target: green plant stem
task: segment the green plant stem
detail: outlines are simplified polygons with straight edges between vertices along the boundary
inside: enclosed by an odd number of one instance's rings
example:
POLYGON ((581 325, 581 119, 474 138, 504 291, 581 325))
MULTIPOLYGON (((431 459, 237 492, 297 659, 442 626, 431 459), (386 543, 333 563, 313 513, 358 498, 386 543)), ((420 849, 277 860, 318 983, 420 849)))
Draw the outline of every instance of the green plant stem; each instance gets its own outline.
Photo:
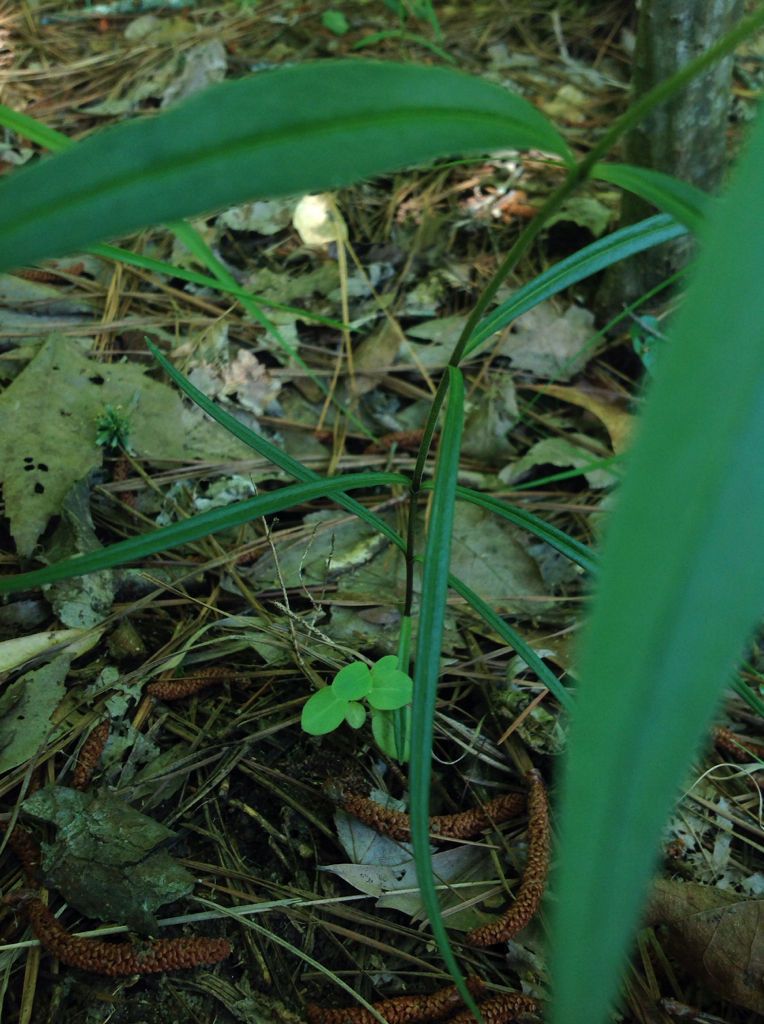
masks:
MULTIPOLYGON (((515 267, 552 214, 557 211, 569 195, 586 180, 599 160, 609 151, 618 139, 643 119, 646 115, 719 59, 733 50, 741 42, 764 24, 764 7, 743 21, 717 43, 670 78, 656 86, 620 116, 583 159, 569 170, 565 180, 552 194, 537 214, 521 233, 478 300, 455 345, 448 362, 448 366, 458 366, 480 319, 502 283, 515 267)), ((412 476, 409 506, 409 527, 407 537, 405 615, 411 615, 413 599, 413 551, 416 541, 415 515, 426 462, 440 411, 448 390, 448 379, 445 374, 441 379, 429 411, 412 476)))

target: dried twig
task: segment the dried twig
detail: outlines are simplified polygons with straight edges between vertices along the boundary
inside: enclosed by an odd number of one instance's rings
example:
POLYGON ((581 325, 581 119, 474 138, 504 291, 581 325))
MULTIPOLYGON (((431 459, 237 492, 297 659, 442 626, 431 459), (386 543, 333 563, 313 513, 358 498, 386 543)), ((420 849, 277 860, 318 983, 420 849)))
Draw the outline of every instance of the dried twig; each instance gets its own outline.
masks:
POLYGON ((540 774, 535 768, 525 775, 529 785, 528 802, 528 851, 525 872, 513 904, 505 913, 495 920, 468 933, 465 938, 467 943, 477 946, 487 946, 507 941, 512 938, 527 925, 538 909, 543 895, 550 860, 550 831, 548 803, 545 788, 540 774))

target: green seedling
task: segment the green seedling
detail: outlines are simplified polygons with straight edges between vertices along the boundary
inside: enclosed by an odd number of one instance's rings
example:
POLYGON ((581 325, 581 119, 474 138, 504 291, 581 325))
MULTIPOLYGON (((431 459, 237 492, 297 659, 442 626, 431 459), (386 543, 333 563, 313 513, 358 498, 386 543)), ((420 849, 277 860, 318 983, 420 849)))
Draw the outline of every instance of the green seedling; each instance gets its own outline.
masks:
POLYGON ((311 735, 322 735, 334 731, 345 721, 351 728, 357 729, 363 726, 367 717, 367 710, 362 701, 368 704, 374 738, 381 750, 387 755, 404 760, 408 754, 406 738, 401 751, 396 741, 392 712, 405 708, 412 702, 413 683, 411 678, 398 668, 398 658, 394 655, 386 655, 370 667, 364 662, 352 662, 339 671, 330 685, 314 693, 304 705, 301 720, 302 730, 311 735))
POLYGON ((343 12, 335 9, 329 9, 324 12, 321 17, 321 21, 323 26, 335 35, 340 36, 346 34, 349 30, 349 24, 343 12))
POLYGON ((647 315, 639 317, 633 316, 634 322, 630 329, 630 337, 635 354, 639 357, 648 374, 653 375, 655 364, 662 347, 667 339, 660 329, 660 322, 653 316, 647 315))
POLYGON ((122 450, 129 451, 130 417, 122 411, 121 407, 106 405, 103 412, 96 421, 97 432, 96 437, 96 443, 100 446, 115 450, 122 450))

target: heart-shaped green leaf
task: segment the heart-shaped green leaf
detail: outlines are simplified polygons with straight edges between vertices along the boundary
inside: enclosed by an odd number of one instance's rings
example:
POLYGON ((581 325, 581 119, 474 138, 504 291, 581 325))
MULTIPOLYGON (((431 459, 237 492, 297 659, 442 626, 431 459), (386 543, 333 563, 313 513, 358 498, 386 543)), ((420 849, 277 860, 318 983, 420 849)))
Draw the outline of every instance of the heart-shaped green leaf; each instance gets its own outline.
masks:
POLYGON ((344 700, 357 701, 367 696, 372 688, 372 675, 367 665, 362 662, 352 662, 341 669, 335 677, 331 685, 336 695, 344 700))
POLYGON ((391 655, 383 657, 374 666, 371 672, 372 687, 368 695, 369 704, 374 708, 380 710, 394 710, 403 707, 411 702, 413 693, 413 682, 408 675, 397 668, 397 657, 391 655))
POLYGON ((301 718, 301 725, 303 730, 310 735, 323 735, 334 730, 344 721, 349 702, 338 697, 333 688, 327 686, 312 695, 303 707, 301 718))

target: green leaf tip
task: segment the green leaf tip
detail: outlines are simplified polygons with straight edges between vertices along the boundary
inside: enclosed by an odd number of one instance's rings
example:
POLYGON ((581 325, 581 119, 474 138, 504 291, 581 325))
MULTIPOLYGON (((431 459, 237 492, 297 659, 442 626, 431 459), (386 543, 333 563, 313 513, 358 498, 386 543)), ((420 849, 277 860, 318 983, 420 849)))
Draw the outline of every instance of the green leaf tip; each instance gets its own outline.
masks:
POLYGON ((75 251, 100 240, 122 236, 151 224, 183 218, 249 200, 332 189, 438 157, 511 148, 545 150, 573 162, 567 144, 548 119, 523 98, 499 86, 451 69, 353 59, 322 61, 287 67, 216 85, 163 114, 135 119, 97 132, 63 152, 9 175, 0 185, 0 270, 75 251))

